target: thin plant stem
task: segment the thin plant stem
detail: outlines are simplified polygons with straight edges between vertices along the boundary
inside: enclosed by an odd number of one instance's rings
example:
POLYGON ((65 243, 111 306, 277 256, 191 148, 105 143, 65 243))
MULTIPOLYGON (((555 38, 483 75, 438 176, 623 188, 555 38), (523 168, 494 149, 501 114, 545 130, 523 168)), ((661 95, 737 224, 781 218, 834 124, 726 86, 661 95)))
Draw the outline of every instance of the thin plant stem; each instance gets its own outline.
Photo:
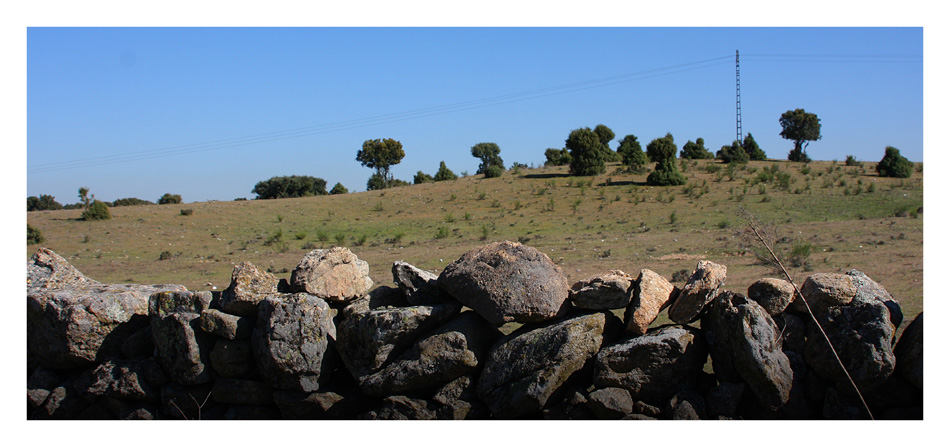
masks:
POLYGON ((798 287, 793 280, 788 271, 773 250, 770 243, 762 236, 758 230, 757 220, 749 211, 744 208, 740 208, 740 213, 749 226, 756 238, 766 249, 775 263, 781 270, 786 278, 792 285, 795 290, 797 296, 805 306, 807 312, 812 320, 816 325, 821 333, 839 365, 859 398, 870 419, 874 420, 873 416, 862 394, 844 365, 826 333, 812 311, 810 306, 798 287))

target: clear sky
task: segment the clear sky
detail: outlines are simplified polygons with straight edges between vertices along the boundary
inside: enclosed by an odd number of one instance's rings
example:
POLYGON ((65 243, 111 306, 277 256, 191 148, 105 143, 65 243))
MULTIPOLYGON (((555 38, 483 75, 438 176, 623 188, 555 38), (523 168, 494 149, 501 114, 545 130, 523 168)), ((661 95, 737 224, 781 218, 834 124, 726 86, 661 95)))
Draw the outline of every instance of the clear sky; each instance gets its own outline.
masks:
POLYGON ((77 189, 85 185, 101 200, 135 197, 155 201, 165 192, 181 194, 185 202, 255 197, 250 191, 258 181, 281 175, 312 175, 362 192, 372 172, 354 159, 366 139, 393 138, 402 142, 407 157, 392 169, 396 177, 410 182, 419 169, 433 175, 443 160, 452 171, 475 173, 478 163, 469 150, 479 142, 497 142, 504 162, 540 165, 546 148, 562 148, 570 130, 604 123, 616 133, 613 149, 624 135, 635 134, 644 146, 651 140, 672 132, 678 146, 701 137, 712 151, 732 142, 736 133, 736 49, 740 54, 743 133, 751 133, 770 158, 784 159, 793 144, 780 138, 779 116, 788 109, 803 108, 821 118, 823 139, 806 147, 816 161, 846 158, 878 161, 889 144, 914 161, 923 161, 923 28, 640 28, 636 27, 556 28, 78 28, 32 27, 27 30, 27 195, 53 194, 63 204, 78 202, 77 189))

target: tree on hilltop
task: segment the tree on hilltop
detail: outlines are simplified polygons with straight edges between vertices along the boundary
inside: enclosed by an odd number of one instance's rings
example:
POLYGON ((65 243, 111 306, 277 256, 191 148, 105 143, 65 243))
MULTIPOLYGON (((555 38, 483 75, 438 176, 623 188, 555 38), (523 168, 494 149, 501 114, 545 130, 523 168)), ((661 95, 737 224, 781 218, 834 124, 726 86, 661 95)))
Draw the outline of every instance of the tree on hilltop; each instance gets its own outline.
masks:
POLYGON ((602 174, 606 171, 603 146, 598 135, 588 127, 572 130, 565 142, 565 146, 570 152, 571 159, 570 166, 570 174, 577 176, 590 176, 602 174))
POLYGON ((481 160, 479 167, 475 174, 485 174, 486 178, 498 177, 505 169, 503 159, 499 156, 500 148, 496 143, 490 142, 477 143, 471 150, 472 156, 481 160))
POLYGON ((356 159, 364 166, 368 167, 377 171, 374 175, 380 177, 374 180, 372 176, 367 185, 385 188, 390 186, 394 180, 390 172, 391 166, 399 164, 405 155, 401 142, 390 138, 385 139, 367 140, 363 143, 362 149, 358 151, 356 159))
POLYGON ((908 178, 912 175, 913 169, 913 163, 901 155, 898 149, 890 146, 885 148, 885 155, 875 168, 880 176, 904 178, 908 178))
POLYGON ((790 152, 788 156, 788 160, 799 162, 807 162, 811 160, 804 151, 810 141, 816 141, 821 139, 821 127, 820 120, 816 114, 806 112, 802 109, 796 109, 790 110, 782 114, 779 121, 782 128, 780 135, 783 138, 794 142, 794 147, 790 152))
POLYGON ((648 160, 639 143, 636 136, 631 134, 625 136, 620 142, 617 152, 621 157, 623 165, 628 167, 632 172, 642 172, 648 160))
POLYGON ((695 143, 691 140, 684 144, 682 151, 680 153, 680 157, 684 159, 711 159, 715 157, 711 152, 704 147, 704 142, 703 138, 697 138, 695 143))

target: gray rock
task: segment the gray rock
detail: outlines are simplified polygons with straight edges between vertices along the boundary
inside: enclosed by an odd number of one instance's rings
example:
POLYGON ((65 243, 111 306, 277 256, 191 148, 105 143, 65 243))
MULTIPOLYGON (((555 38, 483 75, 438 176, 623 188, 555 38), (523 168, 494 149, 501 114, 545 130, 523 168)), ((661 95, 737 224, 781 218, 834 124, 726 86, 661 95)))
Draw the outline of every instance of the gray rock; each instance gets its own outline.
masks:
POLYGON ((358 380, 379 370, 392 358, 397 357, 417 339, 426 332, 457 315, 461 308, 458 303, 450 302, 433 306, 416 306, 378 309, 369 309, 367 300, 360 300, 343 310, 345 316, 339 327, 338 349, 345 365, 352 375, 358 380))
POLYGON ((61 288, 36 288, 28 290, 27 303, 27 341, 29 353, 43 366, 55 369, 89 366, 98 359, 120 354, 122 342, 145 325, 145 317, 148 313, 148 301, 151 294, 162 291, 186 291, 182 285, 108 285, 95 283, 61 288))
POLYGON ((896 368, 899 375, 919 389, 923 391, 923 339, 924 335, 923 328, 923 313, 921 312, 905 329, 900 339, 894 349, 894 353, 896 358, 896 368))
POLYGON ((170 379, 182 385, 194 385, 208 382, 213 379, 208 356, 214 344, 214 338, 199 329, 200 313, 210 305, 211 297, 210 292, 185 292, 162 292, 151 295, 148 302, 153 340, 157 354, 157 359, 170 379))
POLYGON ((252 348, 258 362, 259 373, 275 388, 296 390, 306 392, 315 391, 319 388, 319 380, 325 364, 331 357, 327 353, 331 338, 336 339, 336 330, 332 319, 333 314, 326 301, 314 296, 300 293, 281 298, 267 297, 259 305, 259 314, 252 338, 252 348))
POLYGON ((659 408, 641 401, 636 401, 633 405, 633 413, 644 415, 652 418, 656 418, 662 414, 662 410, 659 408))
POLYGON ((82 412, 87 409, 90 405, 73 387, 71 382, 66 382, 50 390, 47 398, 42 405, 32 412, 31 419, 49 420, 68 420, 77 419, 82 412))
POLYGON ((607 272, 579 281, 572 285, 569 296, 575 308, 593 310, 607 310, 625 308, 630 302, 633 282, 633 278, 619 270, 611 270, 607 272))
POLYGON ((593 384, 598 387, 620 387, 629 390, 633 399, 661 405, 665 404, 676 392, 689 387, 697 381, 707 357, 706 346, 698 330, 684 326, 665 326, 650 332, 645 335, 628 339, 602 349, 596 356, 594 379, 593 384))
POLYGON ((789 313, 782 313, 777 315, 773 316, 773 320, 779 328, 782 335, 783 340, 782 351, 792 351, 803 354, 806 341, 806 327, 804 322, 801 318, 789 313))
POLYGON ((333 391, 324 391, 309 393, 303 393, 298 391, 276 390, 273 393, 274 400, 280 410, 281 414, 284 419, 300 420, 332 418, 340 416, 339 409, 345 405, 341 403, 345 400, 345 396, 333 391))
POLYGON ((28 408, 32 410, 42 405, 48 397, 51 391, 57 387, 62 381, 61 376, 52 371, 38 366, 28 378, 27 386, 28 408))
POLYGON ((389 396, 383 400, 382 407, 363 416, 364 419, 383 420, 432 420, 437 418, 436 411, 428 401, 421 399, 417 399, 404 396, 389 396))
POLYGON ((437 418, 444 420, 455 420, 475 419, 488 416, 488 408, 476 400, 475 393, 475 376, 469 375, 463 375, 448 383, 438 390, 433 397, 433 401, 441 406, 437 410, 437 418))
POLYGON ((518 243, 506 241, 479 247, 468 252, 452 263, 443 271, 438 280, 443 289, 461 303, 474 310, 496 327, 509 322, 531 323, 553 319, 560 313, 569 293, 568 283, 561 270, 543 253, 533 248, 518 243))
POLYGON ((626 332, 636 335, 642 335, 646 334, 650 326, 657 318, 661 310, 668 306, 671 301, 676 298, 679 290, 659 274, 647 269, 642 269, 635 283, 631 301, 627 307, 624 316, 624 323, 626 332))
POLYGON ((228 378, 222 378, 215 381, 212 390, 212 399, 217 402, 222 403, 238 405, 274 405, 273 390, 267 383, 259 381, 228 378))
POLYGON ((696 269, 668 310, 669 317, 674 322, 680 324, 687 324, 700 318, 702 312, 708 303, 712 301, 718 293, 720 287, 724 286, 727 270, 726 266, 720 265, 707 260, 701 260, 698 264, 696 269))
MULTIPOLYGON (((255 323, 254 319, 249 317, 242 317, 222 312, 215 309, 206 309, 201 312, 200 319, 200 326, 203 331, 230 340, 245 339, 250 337, 255 323)), ((257 307, 255 303, 254 312, 256 317, 257 307)))
POLYGON ((256 317, 258 304, 267 296, 273 296, 277 291, 278 279, 273 275, 258 268, 249 262, 242 262, 233 268, 230 285, 221 293, 220 306, 223 311, 229 314, 248 317, 256 317))
MULTIPOLYGON (((731 362, 735 371, 743 380, 764 407, 773 410, 780 408, 788 402, 793 380, 793 372, 787 356, 782 350, 782 338, 780 329, 762 306, 740 294, 725 291, 714 300, 709 321, 714 323, 708 330, 715 331, 715 339, 718 346, 714 349, 718 356, 713 356, 714 368, 718 368, 717 362, 731 362)), ((732 377, 721 379, 729 381, 732 377)))
POLYGON ((856 288, 855 300, 862 301, 875 301, 882 302, 889 310, 892 324, 896 327, 900 327, 903 320, 903 315, 901 307, 897 300, 879 284, 860 271, 853 269, 846 273, 852 280, 856 288))
POLYGON ((764 308, 770 316, 775 316, 783 312, 795 298, 796 294, 794 285, 784 280, 773 278, 763 278, 750 285, 748 289, 748 297, 764 308))
POLYGON ((372 289, 373 282, 369 276, 369 264, 360 259, 345 247, 334 247, 330 249, 319 249, 311 251, 304 257, 293 271, 291 276, 290 285, 294 292, 304 292, 331 302, 344 302, 365 296, 372 289))
POLYGON ((634 402, 629 393, 626 389, 614 387, 609 387, 596 390, 590 393, 587 398, 587 404, 590 409, 598 419, 619 419, 633 411, 633 406, 634 402))
MULTIPOLYGON (((827 312, 817 315, 819 321, 852 379, 861 390, 870 390, 884 383, 894 371, 896 362, 891 346, 895 331, 887 307, 881 302, 861 302, 849 305, 829 308, 827 312)), ((805 360, 819 375, 827 380, 835 382, 838 390, 847 394, 853 394, 853 388, 841 368, 823 336, 812 322, 808 327, 808 336, 805 351, 805 360)))
POLYGON ((475 370, 484 359, 485 353, 500 333, 483 319, 473 312, 465 312, 414 343, 407 352, 379 371, 363 378, 360 382, 361 389, 368 395, 379 396, 402 394, 407 391, 437 387, 475 370))
POLYGON ((251 342, 248 340, 237 340, 217 339, 210 355, 210 361, 215 373, 223 377, 242 378, 251 376, 255 374, 257 370, 255 360, 253 356, 251 342))
POLYGON ((438 285, 438 275, 430 272, 419 269, 403 261, 397 261, 393 263, 392 270, 393 278, 395 283, 407 299, 410 305, 431 305, 441 303, 452 298, 438 285))
POLYGON ((601 347, 606 318, 602 312, 573 318, 534 329, 526 328, 503 337, 492 347, 476 386, 477 395, 488 405, 495 418, 511 418, 538 412, 544 407, 550 397, 561 388, 573 374, 581 370, 601 347))

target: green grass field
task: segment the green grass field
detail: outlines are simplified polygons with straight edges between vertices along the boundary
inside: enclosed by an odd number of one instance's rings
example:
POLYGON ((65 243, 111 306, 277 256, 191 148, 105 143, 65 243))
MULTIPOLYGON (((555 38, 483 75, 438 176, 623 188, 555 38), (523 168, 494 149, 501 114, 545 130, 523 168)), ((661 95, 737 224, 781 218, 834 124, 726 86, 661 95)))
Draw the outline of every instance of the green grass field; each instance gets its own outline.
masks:
MULTIPOLYGON (((838 162, 813 162, 807 165, 782 161, 753 162, 735 169, 714 160, 676 161, 688 180, 687 186, 651 187, 645 184, 646 174, 621 173, 618 165, 608 165, 607 174, 594 177, 570 177, 565 166, 507 171, 501 178, 485 179, 480 176, 361 193, 290 199, 111 207, 112 220, 87 222, 78 220, 82 210, 28 212, 28 223, 39 229, 47 239, 42 245, 58 252, 91 278, 108 283, 177 283, 194 290, 224 289, 228 285, 233 265, 246 260, 285 279, 308 250, 343 244, 369 263, 375 284, 392 285, 391 262, 400 260, 437 272, 471 248, 494 241, 517 240, 541 250, 562 267, 570 282, 613 268, 635 275, 644 267, 670 278, 678 270, 692 271, 701 258, 728 266, 727 288, 744 293, 753 280, 777 274, 757 261, 735 235, 744 224, 735 212, 741 205, 777 228, 783 249, 808 253, 805 264, 793 271, 798 284, 811 272, 842 272, 858 268, 883 285, 903 306, 906 324, 923 308, 923 220, 917 210, 923 205, 922 164, 909 179, 877 178, 873 163, 850 167, 838 162), (181 209, 193 209, 193 215, 182 215, 181 209)), ((38 245, 27 246, 28 258, 38 245)))

